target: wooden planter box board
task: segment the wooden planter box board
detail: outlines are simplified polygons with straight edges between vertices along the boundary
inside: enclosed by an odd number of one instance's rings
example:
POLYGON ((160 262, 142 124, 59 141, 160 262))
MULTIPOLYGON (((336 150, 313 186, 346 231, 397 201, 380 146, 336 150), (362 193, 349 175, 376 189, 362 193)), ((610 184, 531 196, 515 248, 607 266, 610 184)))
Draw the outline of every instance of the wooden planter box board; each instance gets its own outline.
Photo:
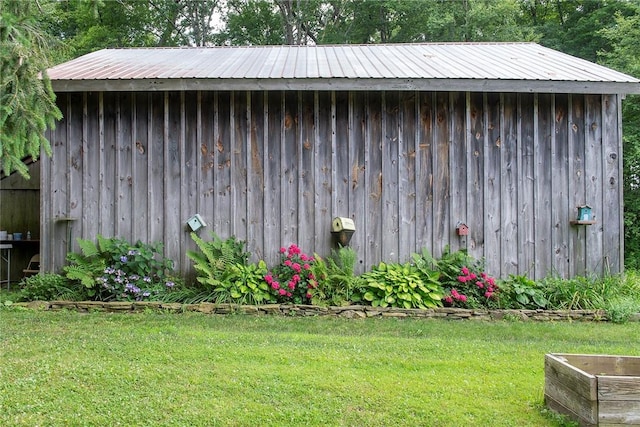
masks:
POLYGON ((566 415, 583 426, 605 426, 640 425, 640 357, 627 356, 571 354, 545 354, 545 386, 544 393, 546 406, 555 411, 566 415))

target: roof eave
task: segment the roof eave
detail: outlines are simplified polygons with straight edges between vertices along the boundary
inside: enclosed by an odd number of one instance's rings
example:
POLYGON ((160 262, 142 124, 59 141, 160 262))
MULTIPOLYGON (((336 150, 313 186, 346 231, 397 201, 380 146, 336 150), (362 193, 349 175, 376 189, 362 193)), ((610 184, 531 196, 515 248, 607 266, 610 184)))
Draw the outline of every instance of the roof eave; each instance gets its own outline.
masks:
POLYGON ((436 91, 493 92, 547 93, 614 94, 640 94, 640 82, 595 82, 573 81, 532 80, 478 79, 414 79, 410 78, 398 79, 379 78, 369 79, 360 78, 252 79, 201 79, 192 78, 174 79, 137 79, 53 80, 52 85, 55 92, 89 92, 116 91, 123 92, 138 91, 142 92, 151 91, 246 91, 262 90, 343 91, 436 91))

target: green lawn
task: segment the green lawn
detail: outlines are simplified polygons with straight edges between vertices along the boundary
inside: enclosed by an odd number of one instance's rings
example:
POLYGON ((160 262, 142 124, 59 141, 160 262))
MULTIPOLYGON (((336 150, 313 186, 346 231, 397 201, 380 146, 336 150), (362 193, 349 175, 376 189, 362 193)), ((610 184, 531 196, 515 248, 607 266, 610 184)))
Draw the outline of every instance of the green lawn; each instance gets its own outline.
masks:
POLYGON ((122 314, 29 311, 14 309, 0 310, 0 425, 185 426, 555 426, 562 424, 543 410, 543 355, 549 352, 578 352, 639 355, 640 329, 637 324, 499 322, 484 323, 407 319, 370 319, 364 320, 204 315, 195 313, 175 314, 154 313, 122 314))

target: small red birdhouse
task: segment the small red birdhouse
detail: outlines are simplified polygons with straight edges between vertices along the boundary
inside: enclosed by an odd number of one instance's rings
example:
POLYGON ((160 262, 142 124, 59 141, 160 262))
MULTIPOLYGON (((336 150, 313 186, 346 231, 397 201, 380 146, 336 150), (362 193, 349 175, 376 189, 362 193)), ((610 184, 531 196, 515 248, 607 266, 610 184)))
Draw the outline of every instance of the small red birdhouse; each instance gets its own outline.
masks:
POLYGON ((463 223, 458 223, 456 227, 456 231, 458 236, 467 236, 469 233, 469 229, 467 225, 463 223))

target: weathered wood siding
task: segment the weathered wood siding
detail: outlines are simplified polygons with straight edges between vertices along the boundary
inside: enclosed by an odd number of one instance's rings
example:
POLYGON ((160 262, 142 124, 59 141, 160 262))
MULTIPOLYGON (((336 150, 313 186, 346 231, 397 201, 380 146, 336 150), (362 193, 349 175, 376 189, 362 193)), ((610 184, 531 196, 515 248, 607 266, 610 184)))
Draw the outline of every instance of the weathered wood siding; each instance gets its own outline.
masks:
POLYGON ((63 266, 67 247, 67 218, 74 218, 72 240, 103 235, 148 242, 163 241, 166 253, 184 271, 192 270, 185 251, 194 247, 185 226, 187 218, 199 212, 208 224, 203 234, 213 231, 224 238, 233 235, 245 240, 254 257, 276 263, 280 246, 296 243, 309 253, 329 254, 331 247, 330 225, 333 216, 353 217, 357 228, 350 245, 358 252, 360 271, 382 260, 403 262, 426 246, 437 258, 447 245, 454 250, 465 248, 475 257, 485 257, 489 273, 504 277, 511 273, 540 278, 551 273, 567 277, 579 274, 616 272, 622 269, 621 168, 618 96, 592 95, 438 92, 251 92, 62 93, 57 98, 65 117, 49 135, 54 153, 50 160, 42 160, 43 262, 51 270, 63 266), (590 226, 570 226, 580 204, 592 205, 598 223, 590 226), (471 232, 465 238, 455 235, 457 222, 467 223, 471 232))

